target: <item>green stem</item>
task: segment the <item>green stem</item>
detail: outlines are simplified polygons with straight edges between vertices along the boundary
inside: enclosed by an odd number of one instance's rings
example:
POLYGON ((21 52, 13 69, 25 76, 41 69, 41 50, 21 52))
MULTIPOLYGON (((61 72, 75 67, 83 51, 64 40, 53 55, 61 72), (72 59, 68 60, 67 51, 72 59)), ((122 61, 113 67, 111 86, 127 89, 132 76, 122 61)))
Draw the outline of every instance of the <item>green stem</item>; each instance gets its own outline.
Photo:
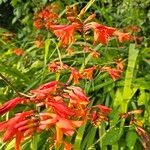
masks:
MULTIPOLYGON (((99 125, 99 136, 102 137, 103 137, 103 136, 106 132, 105 128, 105 124, 103 122, 100 127, 99 125)), ((101 150, 107 150, 107 146, 105 145, 103 145, 103 140, 100 141, 100 146, 101 150)))
POLYGON ((21 95, 18 91, 7 78, 0 73, 0 77, 12 88, 19 97, 21 97, 21 95))

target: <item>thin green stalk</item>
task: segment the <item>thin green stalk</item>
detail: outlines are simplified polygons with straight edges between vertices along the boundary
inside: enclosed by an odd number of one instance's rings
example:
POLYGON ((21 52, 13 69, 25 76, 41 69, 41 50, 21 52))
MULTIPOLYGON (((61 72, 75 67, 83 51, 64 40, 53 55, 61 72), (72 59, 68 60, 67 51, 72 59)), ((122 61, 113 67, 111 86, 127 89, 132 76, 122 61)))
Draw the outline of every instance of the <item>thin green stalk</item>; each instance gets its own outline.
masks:
MULTIPOLYGON (((80 69, 79 70, 80 73, 83 72, 84 69, 87 63, 91 60, 92 56, 92 53, 90 53, 85 59, 85 60, 82 64, 80 69)), ((102 45, 100 44, 98 45, 94 48, 94 50, 98 50, 102 45)))
POLYGON ((44 53, 45 51, 44 58, 44 65, 41 79, 41 83, 42 83, 44 79, 46 74, 45 75, 46 71, 47 64, 49 52, 49 48, 51 40, 50 39, 46 39, 45 42, 45 48, 44 53))
POLYGON ((93 92, 98 90, 103 87, 113 83, 115 82, 113 80, 109 80, 106 82, 96 86, 92 89, 89 90, 89 92, 93 92))
POLYGON ((19 97, 22 95, 18 92, 18 91, 8 79, 0 73, 0 77, 12 88, 19 97))
POLYGON ((109 128, 110 129, 106 131, 108 132, 106 132, 94 143, 87 149, 90 150, 94 147, 94 146, 100 142, 102 141, 100 140, 104 140, 103 139, 109 131, 116 127, 117 125, 121 120, 120 118, 113 126, 109 128))
MULTIPOLYGON (((102 122, 100 127, 99 125, 99 136, 102 137, 103 137, 103 136, 106 132, 105 128, 105 124, 103 123, 102 122)), ((107 146, 105 145, 103 145, 103 140, 100 141, 100 146, 101 150, 107 150, 107 146)))
POLYGON ((80 19, 85 13, 91 6, 95 1, 96 0, 90 0, 87 4, 80 12, 78 16, 80 19))

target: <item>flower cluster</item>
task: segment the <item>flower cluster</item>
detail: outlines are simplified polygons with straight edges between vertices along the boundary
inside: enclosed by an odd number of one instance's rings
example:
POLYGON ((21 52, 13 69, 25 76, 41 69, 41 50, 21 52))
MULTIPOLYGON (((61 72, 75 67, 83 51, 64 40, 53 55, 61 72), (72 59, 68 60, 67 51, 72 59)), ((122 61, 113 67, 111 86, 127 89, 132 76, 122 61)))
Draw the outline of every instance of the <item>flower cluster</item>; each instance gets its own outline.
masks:
POLYGON ((110 37, 117 37, 119 42, 121 42, 121 43, 128 40, 132 41, 134 40, 133 36, 132 36, 128 33, 124 33, 120 31, 119 31, 115 28, 105 26, 101 24, 95 22, 91 22, 86 24, 81 24, 74 22, 72 24, 68 25, 51 25, 51 29, 53 29, 53 33, 59 38, 62 45, 67 45, 71 43, 75 42, 75 37, 74 35, 75 31, 84 31, 85 33, 85 35, 87 35, 89 30, 92 29, 93 29, 94 33, 94 43, 95 45, 98 41, 99 42, 104 45, 107 44, 110 37))
POLYGON ((53 62, 48 65, 48 68, 50 72, 58 72, 67 70, 71 70, 70 78, 69 78, 68 82, 69 84, 72 80, 74 84, 79 84, 79 80, 82 79, 91 80, 93 79, 93 75, 95 70, 102 72, 108 72, 108 73, 113 80, 115 81, 119 79, 120 78, 123 71, 124 65, 123 66, 123 61, 117 61, 119 62, 115 62, 116 66, 116 68, 112 68, 107 66, 102 67, 102 68, 97 65, 98 66, 93 66, 85 69, 81 72, 80 72, 75 69, 76 68, 70 67, 67 65, 63 63, 57 62, 53 62))
POLYGON ((87 107, 90 102, 89 98, 85 95, 83 90, 79 87, 75 86, 69 86, 63 83, 57 81, 53 81, 40 86, 36 89, 29 92, 33 95, 29 98, 24 98, 20 97, 10 100, 2 105, 0 108, 0 116, 6 113, 12 109, 18 104, 26 104, 31 105, 29 104, 35 105, 37 109, 33 110, 34 109, 18 113, 13 117, 6 121, 0 122, 0 132, 4 132, 2 140, 6 143, 14 138, 16 139, 16 144, 15 149, 18 150, 20 149, 21 142, 27 137, 32 137, 35 132, 39 133, 45 130, 51 130, 55 131, 54 139, 55 143, 53 146, 59 147, 62 143, 65 147, 70 146, 63 138, 63 136, 72 136, 77 128, 81 126, 86 123, 87 119, 91 120, 92 124, 96 125, 98 123, 96 122, 107 121, 107 116, 110 112, 110 109, 105 106, 101 105, 97 105, 92 107, 91 108, 87 107), (91 110, 96 108, 100 111, 93 110, 91 110))
MULTIPOLYGON (((40 29, 43 27, 44 27, 48 30, 50 30, 59 38, 60 42, 63 46, 67 46, 68 44, 73 43, 76 41, 75 34, 75 32, 78 33, 80 32, 81 35, 84 35, 84 37, 90 33, 89 30, 92 29, 94 33, 94 39, 93 44, 95 44, 99 42, 104 45, 106 45, 107 44, 110 37, 117 37, 118 41, 122 43, 123 42, 127 41, 127 40, 131 41, 135 40, 133 39, 135 38, 128 33, 125 33, 120 31, 116 28, 110 27, 94 22, 90 21, 92 20, 97 16, 94 14, 90 15, 87 19, 83 20, 81 18, 83 14, 80 12, 79 16, 77 13, 77 9, 73 8, 72 10, 72 8, 68 6, 66 9, 67 20, 69 21, 69 24, 61 25, 57 25, 55 21, 58 17, 57 13, 55 13, 56 9, 53 9, 57 6, 55 5, 51 5, 42 10, 38 15, 36 13, 36 18, 34 22, 34 26, 38 29, 40 29)), ((135 29, 133 30, 137 30, 139 29, 135 29)))
POLYGON ((49 30, 51 25, 55 24, 56 19, 58 18, 58 14, 56 12, 58 9, 58 5, 54 4, 49 6, 48 6, 40 12, 37 12, 35 15, 35 19, 33 24, 38 30, 42 28, 47 28, 45 29, 49 30))
MULTIPOLYGON (((83 79, 82 78, 89 80, 92 80, 93 78, 93 74, 94 70, 97 70, 95 69, 99 70, 100 69, 98 69, 94 66, 86 69, 84 69, 83 73, 79 73, 75 68, 72 69, 70 78, 73 79, 74 84, 79 84, 79 79, 83 79)), ((121 75, 121 73, 124 71, 121 69, 117 69, 109 67, 102 67, 100 70, 102 72, 108 72, 108 73, 113 80, 115 81, 119 79, 121 75)))

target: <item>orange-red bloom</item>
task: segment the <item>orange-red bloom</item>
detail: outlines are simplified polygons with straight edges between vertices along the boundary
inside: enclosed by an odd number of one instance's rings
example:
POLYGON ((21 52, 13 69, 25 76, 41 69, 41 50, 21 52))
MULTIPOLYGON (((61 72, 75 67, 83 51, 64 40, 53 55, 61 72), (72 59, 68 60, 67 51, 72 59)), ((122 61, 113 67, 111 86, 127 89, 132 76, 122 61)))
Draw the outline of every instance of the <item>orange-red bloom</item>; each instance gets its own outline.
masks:
POLYGON ((79 28, 79 24, 77 23, 73 23, 70 25, 53 25, 50 27, 54 30, 54 34, 60 39, 61 43, 61 44, 66 45, 68 45, 70 43, 75 42, 74 32, 79 28))
POLYGON ((91 54, 93 58, 99 58, 100 57, 100 53, 96 51, 92 51, 91 54))
POLYGON ((24 101, 25 101, 25 99, 20 97, 17 98, 13 99, 12 99, 8 101, 1 106, 0 107, 0 115, 2 115, 14 108, 16 105, 24 101))
POLYGON ((67 48, 66 50, 68 55, 73 55, 74 53, 74 49, 71 48, 67 48))
POLYGON ((45 22, 48 22, 49 20, 56 19, 58 18, 58 14, 54 13, 54 9, 52 12, 51 9, 52 11, 51 6, 49 6, 47 7, 41 11, 38 15, 38 17, 44 19, 45 22))
POLYGON ((135 38, 128 33, 124 33, 119 31, 115 31, 114 34, 114 35, 118 37, 119 42, 123 43, 124 42, 128 40, 131 41, 135 40, 133 39, 135 38))
POLYGON ((111 111, 111 109, 103 105, 99 105, 101 104, 95 106, 93 107, 98 107, 101 111, 103 113, 109 114, 111 111))
POLYGON ((37 12, 35 15, 36 20, 34 22, 34 26, 38 29, 42 29, 40 28, 44 27, 48 30, 51 29, 51 25, 54 25, 57 18, 58 18, 58 14, 54 12, 58 11, 56 10, 58 9, 53 9, 55 8, 51 5, 49 6, 48 6, 41 11, 42 12, 37 12))
MULTIPOLYGON (((62 116, 57 115, 59 114, 49 113, 40 113, 40 118, 41 120, 39 124, 39 127, 41 130, 51 128, 49 127, 55 126, 56 130, 56 138, 55 143, 56 147, 59 147, 61 143, 62 144, 63 140, 62 142, 63 134, 64 134, 68 136, 72 136, 74 134, 75 130, 75 128, 80 127, 83 123, 83 121, 76 121, 68 119, 69 116, 66 116, 65 118, 62 116)), ((63 111, 62 109, 61 111, 63 111)))
POLYGON ((65 91, 69 93, 66 95, 65 96, 70 99, 70 103, 76 106, 78 105, 82 106, 81 105, 87 106, 85 105, 88 105, 90 101, 89 100, 85 95, 82 89, 79 87, 77 87, 73 86, 68 88, 71 90, 67 90, 65 91))
POLYGON ((119 70, 123 70, 124 66, 124 60, 119 60, 115 62, 116 64, 116 68, 119 70))
POLYGON ((115 81, 120 78, 122 71, 122 70, 117 69, 113 69, 110 67, 104 67, 100 70, 105 71, 107 71, 113 80, 115 81))
POLYGON ((51 72, 56 72, 60 70, 65 70, 69 68, 69 66, 65 64, 62 63, 62 64, 59 62, 53 62, 49 64, 48 67, 51 72))
POLYGON ((40 48, 44 46, 44 41, 40 39, 37 39, 34 43, 37 48, 40 48))
POLYGON ((35 95, 35 96, 32 100, 35 102, 39 100, 43 100, 43 98, 47 98, 45 97, 51 94, 56 91, 57 84, 60 82, 55 81, 51 81, 53 82, 50 82, 40 86, 40 87, 35 90, 33 90, 29 91, 35 95))
POLYGON ((93 77, 93 72, 95 69, 95 67, 91 67, 91 68, 84 69, 84 75, 86 79, 91 80, 93 77))
POLYGON ((55 144, 57 147, 61 144, 63 135, 64 134, 68 136, 72 136, 74 134, 75 130, 75 128, 80 127, 82 124, 83 126, 83 121, 75 121, 64 118, 62 118, 58 116, 57 116, 59 121, 56 123, 56 142, 55 144))
POLYGON ((65 103, 60 102, 51 100, 47 100, 47 105, 50 107, 52 107, 56 114, 57 114, 62 117, 66 118, 67 116, 71 116, 75 115, 75 111, 70 108, 66 105, 65 104, 65 103))
POLYGON ((17 49, 13 49, 13 53, 18 56, 20 56, 24 54, 24 50, 23 50, 19 48, 15 48, 17 49))
POLYGON ((71 73, 72 78, 73 76, 74 84, 79 84, 79 79, 83 78, 83 75, 78 72, 75 68, 72 68, 71 73))
POLYGON ((130 25, 124 28, 124 32, 130 32, 128 31, 136 32, 140 32, 141 30, 142 29, 138 26, 134 25, 130 25))
POLYGON ((72 144, 65 142, 64 143, 64 150, 72 150, 73 146, 72 144))
POLYGON ((35 28, 39 30, 40 29, 43 27, 43 23, 42 23, 41 19, 36 19, 33 23, 33 24, 35 27, 35 28))
POLYGON ((96 43, 98 41, 104 45, 107 44, 109 37, 111 37, 116 30, 117 29, 109 27, 96 23, 97 22, 92 22, 85 25, 85 30, 88 30, 92 28, 94 31, 94 43, 96 43))
POLYGON ((16 138, 16 144, 15 148, 16 150, 20 150, 20 146, 21 142, 24 137, 24 133, 18 130, 18 128, 16 128, 16 125, 22 121, 26 119, 26 117, 28 117, 32 115, 33 113, 33 111, 26 111, 28 112, 24 112, 17 114, 16 115, 16 116, 7 121, 1 122, 0 125, 0 132, 5 132, 2 139, 3 139, 4 142, 10 141, 12 138, 16 138))

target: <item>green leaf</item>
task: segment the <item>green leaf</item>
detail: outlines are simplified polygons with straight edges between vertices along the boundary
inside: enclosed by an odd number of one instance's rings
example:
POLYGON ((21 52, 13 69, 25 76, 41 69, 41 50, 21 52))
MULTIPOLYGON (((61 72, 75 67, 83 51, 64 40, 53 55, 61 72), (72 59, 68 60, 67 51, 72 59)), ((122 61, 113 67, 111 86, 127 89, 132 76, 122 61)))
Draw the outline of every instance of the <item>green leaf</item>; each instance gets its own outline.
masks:
POLYGON ((10 142, 9 143, 6 147, 5 150, 13 150, 14 148, 15 143, 15 139, 14 139, 10 142))
POLYGON ((118 88, 116 92, 115 99, 114 100, 113 107, 116 108, 121 105, 122 100, 123 100, 122 96, 122 92, 121 88, 118 88))
POLYGON ((46 65, 49 52, 49 48, 51 41, 50 39, 46 39, 45 42, 45 52, 44 59, 45 65, 46 65))
POLYGON ((85 126, 86 125, 82 126, 78 129, 77 134, 75 140, 74 146, 73 150, 79 150, 81 146, 81 142, 83 138, 83 135, 85 131, 85 126))
POLYGON ((26 150, 30 147, 31 141, 31 139, 29 138, 25 140, 24 140, 21 147, 21 150, 26 150))
POLYGON ((47 3, 47 0, 42 0, 42 3, 45 4, 47 3))
POLYGON ((123 94, 123 98, 124 100, 128 100, 131 96, 132 92, 131 87, 133 76, 135 66, 136 62, 136 61, 138 54, 139 51, 136 49, 135 48, 135 44, 130 44, 129 51, 128 64, 126 72, 125 79, 123 94))
POLYGON ((146 94, 144 90, 140 90, 140 94, 137 101, 138 102, 138 106, 144 105, 145 103, 146 98, 146 94))
POLYGON ((14 8, 15 7, 18 1, 19 0, 11 0, 11 4, 14 8))
POLYGON ((40 135, 36 134, 32 137, 31 148, 31 150, 37 150, 39 140, 39 136, 40 135))
POLYGON ((134 77, 134 69, 135 67, 138 54, 139 51, 136 49, 135 48, 135 44, 130 44, 129 51, 128 64, 126 72, 124 85, 123 94, 123 98, 121 108, 121 112, 124 113, 127 111, 128 104, 130 100, 131 99, 133 94, 135 91, 134 89, 133 91, 132 85, 132 81, 134 77))
POLYGON ((113 128, 107 132, 106 131, 106 135, 102 138, 103 142, 103 145, 113 145, 114 144, 120 139, 121 135, 122 134, 117 134, 121 131, 120 130, 119 128, 113 128))
POLYGON ((2 65, 1 63, 0 65, 0 72, 3 72, 9 75, 11 75, 18 78, 19 79, 21 79, 27 82, 31 81, 30 80, 29 78, 18 70, 17 69, 2 65))
POLYGON ((49 52, 49 48, 51 41, 50 39, 46 39, 45 42, 45 50, 44 59, 44 63, 42 75, 41 82, 42 84, 44 77, 45 79, 46 74, 46 70, 48 59, 49 52))
POLYGON ((126 143, 129 149, 132 150, 133 149, 137 139, 138 139, 138 138, 137 134, 133 131, 128 131, 127 135, 126 136, 126 143))
POLYGON ((82 144, 81 145, 81 150, 87 149, 93 144, 96 134, 97 128, 93 127, 92 127, 88 128, 87 132, 88 131, 84 139, 83 140, 82 144), (90 137, 90 138, 89 139, 89 137, 90 137))

